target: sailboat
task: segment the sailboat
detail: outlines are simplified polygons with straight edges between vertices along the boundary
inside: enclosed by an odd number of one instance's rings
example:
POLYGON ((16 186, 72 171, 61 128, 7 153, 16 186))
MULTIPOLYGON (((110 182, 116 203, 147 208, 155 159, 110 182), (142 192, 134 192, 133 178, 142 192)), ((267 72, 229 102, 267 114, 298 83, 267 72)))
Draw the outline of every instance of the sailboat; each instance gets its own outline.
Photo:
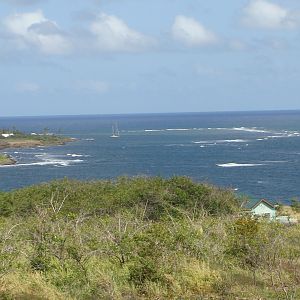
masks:
POLYGON ((119 130, 117 124, 116 124, 112 126, 112 135, 109 137, 114 138, 119 138, 120 136, 119 130))

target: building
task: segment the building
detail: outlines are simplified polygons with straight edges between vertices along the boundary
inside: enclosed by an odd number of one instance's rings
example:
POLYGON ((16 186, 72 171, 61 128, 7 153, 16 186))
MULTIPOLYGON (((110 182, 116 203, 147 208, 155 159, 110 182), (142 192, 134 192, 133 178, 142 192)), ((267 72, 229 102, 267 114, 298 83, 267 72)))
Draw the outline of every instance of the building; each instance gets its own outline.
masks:
POLYGON ((6 134, 1 134, 2 137, 7 138, 15 135, 12 133, 8 133, 6 134))
POLYGON ((253 200, 255 199, 248 201, 244 206, 244 208, 254 216, 263 217, 267 218, 271 220, 275 220, 276 218, 276 209, 275 205, 268 201, 264 199, 258 200, 253 200))

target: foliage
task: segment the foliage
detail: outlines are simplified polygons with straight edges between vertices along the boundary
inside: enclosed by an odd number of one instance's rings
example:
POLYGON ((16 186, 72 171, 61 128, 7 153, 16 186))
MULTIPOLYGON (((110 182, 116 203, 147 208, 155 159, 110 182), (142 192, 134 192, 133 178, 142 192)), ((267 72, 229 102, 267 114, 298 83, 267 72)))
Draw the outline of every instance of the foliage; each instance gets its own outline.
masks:
POLYGON ((11 161, 10 157, 5 154, 1 154, 0 152, 0 165, 9 164, 11 161))
POLYGON ((56 135, 49 132, 47 128, 44 129, 42 133, 33 133, 29 134, 29 133, 22 132, 14 128, 10 129, 0 129, 0 149, 12 147, 24 147, 32 145, 45 145, 43 146, 62 144, 72 141, 72 139, 60 135, 56 135), (3 137, 2 134, 13 134, 7 137, 3 137))
POLYGON ((295 198, 291 199, 291 206, 294 211, 298 213, 300 212, 300 200, 298 198, 295 198))
POLYGON ((242 299, 298 299, 300 290, 300 241, 299 226, 286 227, 249 218, 239 217, 240 199, 230 191, 203 184, 195 183, 186 177, 160 178, 123 178, 111 181, 81 182, 67 179, 0 194, 0 299, 242 299))

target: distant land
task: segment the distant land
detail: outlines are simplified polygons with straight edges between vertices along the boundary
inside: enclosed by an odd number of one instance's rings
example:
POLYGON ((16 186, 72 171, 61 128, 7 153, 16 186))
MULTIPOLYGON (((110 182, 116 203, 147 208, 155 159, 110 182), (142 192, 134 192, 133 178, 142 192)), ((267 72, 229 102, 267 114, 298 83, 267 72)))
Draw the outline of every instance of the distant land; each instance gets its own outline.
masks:
MULTIPOLYGON (((50 133, 46 130, 42 133, 34 133, 28 134, 15 129, 13 130, 0 129, 0 150, 11 148, 26 148, 44 146, 63 145, 74 140, 74 139, 62 136, 55 135, 50 133)), ((16 163, 16 160, 10 156, 6 154, 0 153, 0 165, 11 165, 16 163)))

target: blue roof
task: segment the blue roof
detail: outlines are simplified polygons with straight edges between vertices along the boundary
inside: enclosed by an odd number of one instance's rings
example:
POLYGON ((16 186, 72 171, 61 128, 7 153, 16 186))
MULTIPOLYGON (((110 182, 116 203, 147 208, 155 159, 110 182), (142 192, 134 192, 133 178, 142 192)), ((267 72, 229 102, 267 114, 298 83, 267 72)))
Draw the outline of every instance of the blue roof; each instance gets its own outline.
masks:
POLYGON ((263 202, 268 206, 273 209, 275 209, 275 207, 273 203, 267 200, 263 199, 258 200, 256 199, 249 199, 248 202, 243 205, 244 208, 248 209, 252 209, 257 206, 260 202, 263 202))

